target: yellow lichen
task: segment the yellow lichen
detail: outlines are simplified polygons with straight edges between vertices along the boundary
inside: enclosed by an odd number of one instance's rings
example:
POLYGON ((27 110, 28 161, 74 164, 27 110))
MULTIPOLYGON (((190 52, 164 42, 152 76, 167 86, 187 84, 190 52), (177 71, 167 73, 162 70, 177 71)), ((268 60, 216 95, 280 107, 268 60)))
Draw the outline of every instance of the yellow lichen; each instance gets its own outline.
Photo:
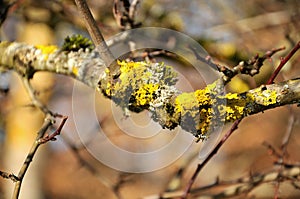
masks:
POLYGON ((247 102, 247 98, 243 99, 239 94, 235 93, 229 93, 224 96, 225 97, 221 96, 219 97, 226 100, 224 104, 220 104, 219 106, 222 106, 222 109, 220 113, 225 116, 224 120, 225 122, 229 122, 234 121, 241 118, 244 114, 244 109, 247 102))
MULTIPOLYGON (((155 92, 160 88, 167 86, 173 85, 177 82, 176 76, 177 74, 173 71, 171 67, 167 67, 162 63, 138 62, 133 62, 119 61, 118 59, 117 63, 120 67, 120 74, 118 79, 109 79, 106 81, 101 83, 102 91, 105 95, 111 98, 116 104, 120 106, 124 109, 128 109, 135 112, 139 112, 149 107, 151 102, 155 100, 158 94, 155 92)), ((105 69, 105 75, 109 77, 110 73, 109 69, 105 69)))
POLYGON ((229 100, 234 99, 239 99, 239 98, 237 93, 230 93, 226 94, 225 98, 229 100))
POLYGON ((74 66, 72 68, 72 74, 77 77, 79 73, 78 67, 74 66))
POLYGON ((204 88, 191 93, 183 93, 175 98, 175 104, 175 110, 174 108, 176 114, 180 114, 180 119, 181 119, 180 123, 181 127, 193 133, 195 136, 199 137, 205 136, 205 134, 208 130, 210 128, 213 111, 212 107, 214 102, 211 97, 215 93, 215 89, 217 84, 216 82, 208 85, 204 88))
MULTIPOLYGON (((276 91, 268 90, 267 86, 262 87, 243 93, 232 93, 224 94, 222 84, 222 80, 218 80, 208 85, 203 89, 197 90, 194 92, 179 94, 175 92, 166 98, 159 98, 169 85, 173 86, 176 82, 176 75, 170 66, 166 66, 158 63, 138 62, 132 62, 118 61, 120 68, 120 74, 119 78, 110 82, 105 82, 106 87, 104 87, 103 92, 114 100, 121 107, 135 112, 139 112, 146 109, 152 111, 152 118, 159 123, 165 128, 172 129, 179 125, 185 130, 192 133, 196 137, 200 139, 206 139, 210 133, 225 123, 235 121, 253 113, 254 111, 276 103, 278 97, 276 91)), ((104 72, 109 76, 109 69, 104 72)))
POLYGON ((146 66, 146 63, 144 62, 127 62, 123 60, 124 61, 121 61, 117 60, 117 62, 120 67, 121 76, 123 74, 125 74, 131 71, 132 69, 137 68, 141 66, 146 66))
POLYGON ((35 47, 40 50, 41 50, 43 55, 44 55, 45 60, 47 60, 49 55, 56 51, 58 49, 57 46, 51 45, 36 45, 35 47))
POLYGON ((157 84, 145 84, 134 93, 135 99, 136 99, 136 103, 139 107, 140 105, 142 106, 147 105, 152 101, 155 99, 155 93, 159 87, 159 85, 157 84))
POLYGON ((258 94, 258 98, 261 100, 259 102, 263 104, 261 105, 267 106, 273 104, 275 104, 276 103, 277 95, 276 91, 264 90, 262 92, 258 92, 259 96, 258 94))

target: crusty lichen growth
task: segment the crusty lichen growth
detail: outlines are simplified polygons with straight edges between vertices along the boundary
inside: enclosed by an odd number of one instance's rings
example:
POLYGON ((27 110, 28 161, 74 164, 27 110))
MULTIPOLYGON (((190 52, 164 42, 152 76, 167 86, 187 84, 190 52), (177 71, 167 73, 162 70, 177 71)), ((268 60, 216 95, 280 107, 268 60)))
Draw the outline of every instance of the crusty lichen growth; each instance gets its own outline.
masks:
MULTIPOLYGON (((223 88, 222 81, 218 80, 208 85, 203 89, 188 93, 181 93, 175 89, 176 80, 176 72, 172 68, 161 63, 133 62, 118 61, 121 73, 118 79, 111 82, 102 82, 101 88, 103 93, 124 109, 128 109, 135 112, 139 112, 148 109, 152 114, 153 120, 159 122, 163 128, 173 129, 179 125, 185 130, 191 133, 196 137, 200 139, 206 139, 211 132, 225 123, 234 121, 253 113, 254 110, 264 110, 264 108, 276 104, 278 95, 276 91, 267 89, 267 87, 255 89, 251 92, 247 92, 239 94, 235 93, 231 93, 225 94, 223 88)), ((109 76, 109 70, 107 68, 102 80, 109 76)))
POLYGON ((13 70, 25 77, 32 78, 35 72, 40 71, 47 71, 70 76, 90 86, 99 90, 125 110, 130 110, 136 112, 147 110, 151 112, 153 120, 159 123, 163 128, 172 129, 179 126, 201 139, 205 139, 214 129, 219 127, 225 123, 234 121, 241 118, 279 106, 287 104, 300 103, 300 79, 289 80, 283 83, 263 86, 243 93, 230 93, 226 94, 223 90, 222 81, 218 80, 204 88, 190 93, 182 93, 176 89, 177 75, 173 68, 162 63, 136 62, 131 62, 119 61, 120 71, 120 75, 111 77, 109 69, 104 66, 103 61, 95 50, 86 48, 63 50, 53 46, 35 46, 13 42, 0 42, 0 70, 13 70))
MULTIPOLYGON (((166 66, 162 63, 135 62, 118 61, 117 63, 120 65, 120 75, 116 82, 112 83, 109 81, 105 82, 105 86, 102 81, 102 87, 104 86, 104 90, 102 90, 105 95, 111 98, 116 104, 120 106, 124 109, 128 109, 135 112, 139 112, 149 108, 151 103, 158 97, 157 93, 162 86, 168 86, 175 85, 177 78, 176 79, 177 74, 168 66, 166 66)), ((109 76, 110 72, 108 68, 105 71, 104 78, 109 76)))
POLYGON ((44 56, 44 59, 47 60, 50 54, 52 54, 59 49, 57 48, 59 47, 52 45, 37 45, 35 46, 38 50, 39 48, 44 56))
POLYGON ((209 84, 206 88, 190 93, 183 93, 175 98, 175 116, 177 116, 180 121, 180 126, 189 132, 193 132, 195 136, 201 139, 206 139, 210 132, 211 132, 225 123, 235 121, 251 114, 256 110, 263 110, 269 106, 273 106, 277 103, 278 93, 274 90, 270 90, 265 87, 252 90, 252 92, 247 92, 239 94, 233 93, 223 94, 220 86, 218 87, 221 81, 217 80, 215 83, 209 84))
POLYGON ((215 113, 216 97, 222 91, 219 86, 220 81, 216 81, 205 88, 194 92, 188 93, 183 93, 177 96, 175 100, 175 114, 180 120, 180 126, 184 129, 189 132, 193 132, 196 137, 204 138, 206 132, 208 132, 210 127, 212 127, 215 113))
POLYGON ((32 78, 35 72, 40 71, 44 71, 53 72, 57 74, 63 74, 74 78, 90 86, 95 88, 98 83, 100 74, 105 68, 103 61, 95 50, 91 50, 88 40, 80 36, 79 39, 72 40, 67 46, 69 48, 61 48, 51 45, 37 45, 35 46, 22 43, 12 42, 0 42, 0 66, 2 70, 13 70, 22 76, 26 76, 28 78, 32 78), (75 40, 78 42, 73 46, 75 40))

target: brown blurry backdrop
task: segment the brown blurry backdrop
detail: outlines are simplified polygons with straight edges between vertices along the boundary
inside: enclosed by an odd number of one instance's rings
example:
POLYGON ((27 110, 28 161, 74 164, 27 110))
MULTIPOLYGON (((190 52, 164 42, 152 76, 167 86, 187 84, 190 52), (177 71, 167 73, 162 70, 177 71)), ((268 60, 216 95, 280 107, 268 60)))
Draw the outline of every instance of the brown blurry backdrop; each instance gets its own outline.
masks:
MULTIPOLYGON (((138 6, 137 21, 142 23, 142 27, 155 26, 174 29, 186 33, 201 43, 214 60, 232 66, 236 65, 239 61, 280 46, 286 46, 286 50, 267 61, 260 74, 254 78, 242 76, 236 77, 228 86, 228 90, 239 92, 252 88, 266 81, 278 63, 280 56, 284 56, 296 41, 300 39, 299 29, 300 2, 293 0, 262 0, 245 1, 231 0, 221 1, 145 0, 138 6)), ((139 174, 128 174, 117 171, 106 166, 92 156, 80 143, 73 118, 72 97, 74 82, 71 78, 50 74, 40 73, 34 76, 34 88, 41 92, 41 97, 51 110, 69 116, 67 123, 57 141, 41 146, 24 180, 20 198, 39 198, 52 199, 115 198, 119 197, 124 199, 141 198, 163 192, 179 167, 197 153, 200 144, 194 143, 182 157, 167 167, 154 172, 139 174), (69 144, 81 147, 78 152, 88 165, 80 164, 69 144), (117 190, 115 185, 121 185, 117 190)), ((292 126, 292 136, 287 148, 288 154, 286 161, 295 163, 300 160, 299 154, 300 144, 298 140, 300 127, 299 120, 300 109, 295 106, 286 106, 249 117, 243 120, 238 129, 219 152, 204 169, 196 180, 195 187, 211 183, 218 177, 224 180, 231 180, 254 173, 262 173, 274 169, 273 160, 263 142, 267 142, 278 149, 288 129, 292 126)), ((54 44, 61 45, 66 36, 74 34, 87 34, 73 1, 48 1, 20 0, 14 5, 1 29, 1 40, 19 41, 34 44, 54 44)), ((36 130, 40 127, 43 118, 41 112, 24 106, 29 104, 29 99, 16 75, 10 74, 10 90, 7 96, 0 94, 0 123, 3 130, 0 138, 0 170, 17 173, 34 139, 36 130)), ((133 151, 151 150, 151 147, 160 147, 173 137, 172 133, 165 131, 155 139, 141 142, 124 134, 118 126, 112 113, 112 103, 99 94, 96 94, 96 111, 102 131, 89 125, 84 140, 91 143, 96 133, 104 133, 117 145, 133 151)), ((109 38, 120 31, 112 15, 113 1, 89 0, 89 4, 105 37, 109 38)), ((299 52, 282 71, 276 81, 300 77, 300 56, 299 52)), ((253 190, 248 196, 254 195, 258 198, 274 198, 274 182, 253 190)), ((279 189, 281 198, 299 198, 300 192, 287 183, 282 183, 279 189)), ((199 161, 196 156, 187 165, 181 180, 183 189, 199 161)), ((13 188, 11 180, 0 179, 0 199, 9 197, 13 188)), ((187 80, 194 72, 181 63, 177 63, 178 70, 184 70, 187 80)), ((136 116, 135 122, 145 123, 149 122, 147 112, 136 116)), ((76 110, 82 109, 82 122, 88 122, 90 116, 85 114, 85 100, 76 110)), ((191 80, 189 82, 193 88, 198 88, 201 81, 191 80)), ((83 99, 87 86, 80 85, 83 99)), ((231 126, 224 126, 224 133, 231 126)), ((158 60, 168 60, 161 56, 158 60)), ((152 132, 140 132, 146 134, 152 132)))

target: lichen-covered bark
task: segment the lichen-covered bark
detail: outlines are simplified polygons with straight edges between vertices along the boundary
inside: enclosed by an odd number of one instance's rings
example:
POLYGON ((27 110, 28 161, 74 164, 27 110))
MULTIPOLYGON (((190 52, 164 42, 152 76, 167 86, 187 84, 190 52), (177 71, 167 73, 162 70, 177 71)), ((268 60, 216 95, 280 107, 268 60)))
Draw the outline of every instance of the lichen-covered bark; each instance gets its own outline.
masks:
POLYGON ((37 71, 48 71, 73 77, 99 91, 112 100, 126 111, 129 110, 136 112, 147 110, 151 112, 153 120, 157 122, 164 128, 173 129, 178 126, 191 133, 196 137, 201 139, 205 139, 209 133, 223 124, 229 122, 269 109, 287 104, 300 103, 300 79, 290 80, 277 84, 263 86, 243 93, 224 93, 221 79, 216 81, 205 88, 191 93, 182 93, 176 89, 177 75, 173 68, 162 63, 134 62, 129 62, 119 61, 120 71, 120 75, 116 78, 111 78, 109 69, 104 67, 103 61, 99 58, 96 52, 88 48, 75 51, 65 51, 53 46, 33 46, 17 43, 0 42, 0 65, 1 69, 13 70, 24 76, 31 77, 37 71))
POLYGON ((102 59, 100 59, 97 52, 93 51, 88 48, 83 49, 79 49, 76 51, 67 51, 61 50, 55 46, 45 46, 41 45, 35 46, 14 42, 0 42, 0 68, 5 69, 13 70, 17 72, 22 76, 26 76, 30 79, 36 71, 46 71, 53 72, 58 74, 62 74, 73 77, 86 84, 92 87, 96 87, 98 82, 100 73, 105 69, 102 59))

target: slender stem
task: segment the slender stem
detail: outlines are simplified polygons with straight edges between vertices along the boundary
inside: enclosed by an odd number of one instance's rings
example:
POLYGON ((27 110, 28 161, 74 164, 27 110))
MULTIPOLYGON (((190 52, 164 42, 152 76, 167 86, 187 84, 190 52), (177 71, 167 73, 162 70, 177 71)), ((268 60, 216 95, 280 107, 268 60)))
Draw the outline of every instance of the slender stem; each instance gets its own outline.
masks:
POLYGON ((188 197, 187 196, 190 191, 192 186, 200 172, 209 161, 219 150, 222 146, 232 134, 238 127, 238 126, 242 120, 243 119, 240 119, 235 121, 231 128, 225 135, 221 140, 215 147, 208 155, 201 164, 198 164, 196 169, 193 175, 189 181, 189 182, 184 192, 184 195, 180 198, 184 199, 188 197))
POLYGON ((40 100, 38 100, 36 94, 35 96, 34 90, 31 84, 29 79, 27 78, 22 78, 24 87, 26 88, 28 94, 31 99, 33 105, 39 109, 45 114, 55 115, 46 107, 46 106, 42 104, 40 100))
POLYGON ((5 171, 0 171, 0 176, 6 179, 9 179, 13 181, 13 182, 17 182, 19 180, 18 177, 11 173, 3 172, 5 171))
POLYGON ((280 71, 283 67, 291 58, 298 50, 300 47, 300 40, 289 53, 287 56, 282 59, 281 60, 280 64, 279 65, 276 69, 272 75, 269 79, 267 83, 268 84, 272 84, 274 80, 279 73, 280 71))
POLYGON ((61 132, 63 127, 65 124, 68 118, 67 116, 61 116, 62 118, 62 120, 58 128, 50 135, 46 135, 46 136, 39 139, 38 142, 41 144, 43 144, 49 141, 57 139, 56 138, 56 136, 60 135, 61 132))
POLYGON ((46 117, 45 121, 38 133, 36 138, 25 160, 18 174, 18 180, 15 184, 14 190, 13 194, 12 199, 18 199, 19 196, 22 183, 22 182, 27 171, 31 163, 36 152, 41 144, 37 141, 42 138, 44 138, 43 137, 48 129, 53 123, 53 118, 49 113, 46 117))
POLYGON ((112 75, 113 76, 117 74, 118 74, 118 70, 119 68, 115 61, 115 59, 113 55, 109 49, 99 28, 98 27, 96 22, 92 15, 92 14, 86 2, 86 0, 75 0, 75 2, 80 13, 82 15, 85 22, 86 27, 95 45, 97 50, 98 51, 106 66, 109 68, 112 75))

